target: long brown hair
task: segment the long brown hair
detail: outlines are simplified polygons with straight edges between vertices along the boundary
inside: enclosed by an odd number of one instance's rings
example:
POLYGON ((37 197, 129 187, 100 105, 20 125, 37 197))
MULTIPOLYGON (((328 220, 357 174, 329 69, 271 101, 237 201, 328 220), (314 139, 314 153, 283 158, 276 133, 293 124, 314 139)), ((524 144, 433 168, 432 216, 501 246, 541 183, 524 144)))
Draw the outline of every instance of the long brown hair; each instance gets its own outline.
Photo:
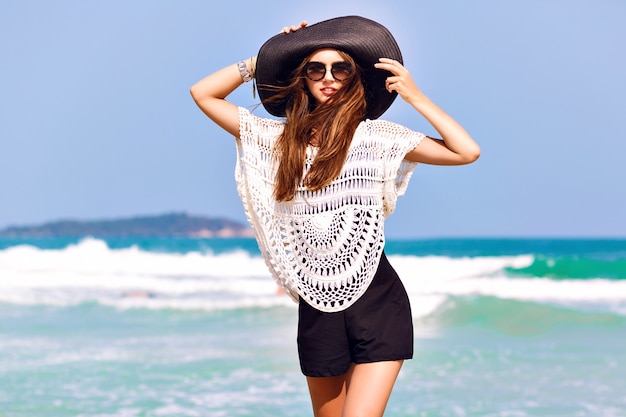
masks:
POLYGON ((351 63, 354 70, 353 75, 344 81, 343 87, 326 102, 318 105, 306 86, 304 67, 310 58, 305 59, 293 72, 291 83, 277 92, 269 100, 287 100, 285 129, 275 144, 275 150, 280 160, 274 186, 274 196, 277 201, 288 201, 294 198, 297 188, 301 183, 311 191, 320 190, 333 181, 340 173, 344 163, 354 134, 359 124, 364 118, 366 110, 365 92, 359 68, 354 60, 346 53, 338 51, 344 60, 351 63), (318 151, 310 168, 303 179, 306 150, 313 132, 318 144, 318 151))

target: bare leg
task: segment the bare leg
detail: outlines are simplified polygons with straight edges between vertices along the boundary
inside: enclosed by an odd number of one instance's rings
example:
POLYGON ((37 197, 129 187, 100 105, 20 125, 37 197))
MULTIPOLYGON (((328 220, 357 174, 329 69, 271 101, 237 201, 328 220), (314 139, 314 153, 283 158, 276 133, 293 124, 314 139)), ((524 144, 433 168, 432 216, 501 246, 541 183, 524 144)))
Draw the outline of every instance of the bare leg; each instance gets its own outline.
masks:
POLYGON ((346 397, 342 417, 382 417, 394 385, 403 363, 403 360, 397 361, 389 361, 359 364, 353 364, 348 372, 346 382, 346 397))
POLYGON ((312 404, 315 417, 382 417, 393 387, 402 365, 404 361, 386 361, 362 364, 353 364, 345 375, 333 377, 307 377, 312 404))
POLYGON ((307 381, 308 385, 315 417, 341 417, 346 395, 346 375, 332 377, 307 377, 307 381))

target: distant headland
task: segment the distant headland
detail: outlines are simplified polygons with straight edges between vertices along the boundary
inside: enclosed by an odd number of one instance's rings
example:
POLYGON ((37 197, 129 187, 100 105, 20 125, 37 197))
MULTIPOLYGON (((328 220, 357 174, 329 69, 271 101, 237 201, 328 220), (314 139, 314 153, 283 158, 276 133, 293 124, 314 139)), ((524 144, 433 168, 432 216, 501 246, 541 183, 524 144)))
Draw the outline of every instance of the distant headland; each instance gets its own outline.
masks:
POLYGON ((7 237, 81 237, 85 236, 100 237, 121 237, 130 236, 139 237, 143 236, 150 237, 196 237, 200 238, 215 237, 229 238, 234 237, 249 237, 253 236, 251 228, 246 224, 222 218, 215 218, 191 215, 184 213, 169 213, 169 214, 111 219, 82 221, 74 220, 63 220, 45 223, 40 225, 12 226, 0 230, 0 236, 7 237))

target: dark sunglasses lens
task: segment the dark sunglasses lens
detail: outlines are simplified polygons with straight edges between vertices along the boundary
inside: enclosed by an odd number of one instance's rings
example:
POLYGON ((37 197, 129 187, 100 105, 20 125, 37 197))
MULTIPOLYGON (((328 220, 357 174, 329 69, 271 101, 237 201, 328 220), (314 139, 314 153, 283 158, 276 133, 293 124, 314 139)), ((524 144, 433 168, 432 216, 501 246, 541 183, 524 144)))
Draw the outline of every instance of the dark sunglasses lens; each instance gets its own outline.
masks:
POLYGON ((305 70, 306 76, 313 81, 317 81, 321 80, 324 76, 326 72, 326 67, 322 63, 316 62, 311 62, 307 64, 305 70))
POLYGON ((337 62, 332 65, 331 71, 334 78, 339 81, 343 81, 348 78, 349 78, 352 73, 352 66, 347 62, 337 62))

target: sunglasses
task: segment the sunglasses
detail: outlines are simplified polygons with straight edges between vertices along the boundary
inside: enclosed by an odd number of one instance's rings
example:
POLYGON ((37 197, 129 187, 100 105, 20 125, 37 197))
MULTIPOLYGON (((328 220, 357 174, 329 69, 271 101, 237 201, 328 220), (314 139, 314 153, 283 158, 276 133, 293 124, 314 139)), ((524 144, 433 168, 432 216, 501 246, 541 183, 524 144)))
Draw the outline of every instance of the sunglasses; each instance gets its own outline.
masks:
MULTIPOLYGON (((306 77, 313 81, 320 81, 325 77, 327 68, 322 62, 312 61, 305 65, 304 70, 306 77)), ((333 78, 337 81, 343 81, 350 77, 353 72, 352 66, 349 62, 341 61, 332 64, 330 70, 333 78)))

